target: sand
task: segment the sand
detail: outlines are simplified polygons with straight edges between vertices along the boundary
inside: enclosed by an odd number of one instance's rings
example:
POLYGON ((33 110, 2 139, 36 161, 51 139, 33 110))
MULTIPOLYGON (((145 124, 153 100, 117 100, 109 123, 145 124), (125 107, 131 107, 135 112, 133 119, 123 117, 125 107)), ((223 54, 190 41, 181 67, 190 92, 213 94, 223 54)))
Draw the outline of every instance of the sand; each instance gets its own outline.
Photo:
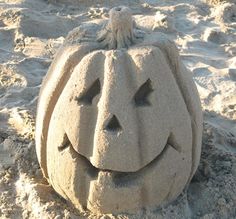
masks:
POLYGON ((35 0, 1 0, 0 5, 0 145, 0 218, 109 218, 129 219, 154 218, 166 218, 170 219, 195 218, 207 219, 224 218, 236 218, 236 83, 236 4, 232 1, 221 1, 169 0, 101 1, 97 5, 90 1, 70 1, 71 5, 64 5, 58 0, 51 1, 35 0), (107 12, 113 5, 127 4, 134 13, 138 25, 145 24, 147 30, 164 32, 170 39, 174 40, 178 48, 182 59, 187 68, 191 70, 200 95, 204 117, 203 147, 200 165, 188 188, 172 204, 158 208, 141 209, 135 214, 103 215, 94 215, 86 211, 77 211, 56 194, 43 178, 36 156, 34 138, 36 105, 39 91, 43 77, 46 73, 55 53, 63 42, 68 32, 83 22, 98 22, 102 19, 107 17, 107 12))

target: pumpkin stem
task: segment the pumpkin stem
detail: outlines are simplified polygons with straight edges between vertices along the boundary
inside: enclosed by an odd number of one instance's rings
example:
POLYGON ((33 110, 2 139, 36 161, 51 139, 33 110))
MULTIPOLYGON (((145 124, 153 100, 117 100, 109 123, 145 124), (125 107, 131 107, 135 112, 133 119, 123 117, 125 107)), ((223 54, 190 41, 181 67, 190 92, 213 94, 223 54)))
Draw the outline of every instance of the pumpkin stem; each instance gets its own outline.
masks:
POLYGON ((127 48, 132 44, 134 43, 135 39, 134 33, 133 30, 134 23, 132 18, 132 14, 130 9, 124 6, 120 6, 118 7, 112 8, 109 13, 109 19, 108 23, 107 23, 99 34, 98 41, 104 44, 104 46, 109 48, 110 49, 114 49, 127 48))

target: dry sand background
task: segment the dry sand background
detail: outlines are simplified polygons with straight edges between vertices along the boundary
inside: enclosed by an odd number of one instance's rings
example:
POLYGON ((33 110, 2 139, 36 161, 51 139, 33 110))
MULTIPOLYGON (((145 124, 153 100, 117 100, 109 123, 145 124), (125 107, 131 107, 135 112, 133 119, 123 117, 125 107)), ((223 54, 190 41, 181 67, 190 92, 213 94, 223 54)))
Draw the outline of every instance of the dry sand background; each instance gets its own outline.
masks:
POLYGON ((81 1, 76 5, 69 4, 65 5, 61 4, 56 0, 47 1, 43 0, 0 0, 0 144, 0 218, 101 218, 105 219, 114 218, 126 219, 157 218, 177 219, 190 218, 212 219, 231 218, 236 218, 236 74, 236 5, 233 0, 226 3, 222 1, 166 0, 153 0, 81 1), (34 140, 35 115, 37 99, 42 79, 46 73, 55 53, 64 40, 67 33, 82 22, 94 22, 102 18, 106 18, 110 7, 121 4, 128 5, 133 11, 139 25, 145 25, 147 30, 161 31, 166 33, 178 46, 182 59, 187 67, 191 70, 200 94, 204 116, 203 150, 199 168, 188 189, 171 205, 160 208, 141 209, 137 214, 105 215, 92 215, 87 212, 77 212, 56 194, 44 181, 36 159, 34 140))

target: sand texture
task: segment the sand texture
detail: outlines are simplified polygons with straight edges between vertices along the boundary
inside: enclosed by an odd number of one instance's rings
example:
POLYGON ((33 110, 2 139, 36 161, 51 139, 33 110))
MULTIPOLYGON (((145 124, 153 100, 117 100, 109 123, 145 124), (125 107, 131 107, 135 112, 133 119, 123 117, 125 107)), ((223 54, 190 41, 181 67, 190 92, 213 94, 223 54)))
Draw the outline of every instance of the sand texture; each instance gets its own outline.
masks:
POLYGON ((0 218, 64 218, 141 219, 145 218, 176 219, 191 218, 195 219, 236 218, 236 72, 236 6, 234 1, 219 1, 169 0, 101 1, 79 1, 71 0, 70 4, 64 5, 66 1, 54 0, 49 1, 39 0, 2 0, 0 4, 0 145, 0 218), (94 214, 84 209, 76 210, 56 193, 48 184, 43 175, 37 160, 34 140, 35 134, 35 128, 36 106, 42 82, 55 55, 59 48, 66 40, 76 45, 76 30, 66 39, 67 33, 85 22, 89 25, 98 25, 107 17, 109 9, 120 4, 128 6, 132 9, 136 22, 136 28, 143 27, 146 32, 162 32, 177 45, 182 60, 193 78, 199 93, 203 110, 204 121, 202 150, 200 164, 194 176, 189 185, 177 199, 168 206, 154 207, 139 209, 136 213, 104 214, 94 214))
POLYGON ((191 180, 198 166, 201 152, 202 130, 202 110, 197 90, 190 73, 184 66, 180 59, 176 46, 164 34, 145 32, 141 26, 139 32, 132 17, 131 10, 127 7, 113 7, 109 13, 109 18, 104 25, 85 25, 70 32, 65 43, 56 55, 43 82, 40 92, 37 111, 35 136, 36 150, 43 173, 55 190, 62 196, 76 206, 81 206, 95 213, 117 213, 133 211, 149 206, 159 206, 169 203, 177 197, 191 180))

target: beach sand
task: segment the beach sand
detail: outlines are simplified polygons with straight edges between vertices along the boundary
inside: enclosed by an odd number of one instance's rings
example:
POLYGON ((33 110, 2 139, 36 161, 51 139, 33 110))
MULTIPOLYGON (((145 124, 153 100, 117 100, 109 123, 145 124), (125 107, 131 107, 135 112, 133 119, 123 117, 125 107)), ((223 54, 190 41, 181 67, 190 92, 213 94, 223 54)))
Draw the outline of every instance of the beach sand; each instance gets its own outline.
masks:
POLYGON ((212 219, 236 218, 236 55, 236 6, 235 1, 165 0, 96 1, 76 0, 65 1, 55 0, 46 1, 42 0, 1 0, 0 5, 0 147, 0 218, 57 218, 98 218, 107 219, 111 218, 130 219, 156 218, 177 219, 189 218, 212 219), (131 8, 138 25, 145 25, 147 31, 158 31, 163 32, 176 43, 183 61, 186 66, 191 72, 198 89, 202 104, 204 119, 204 128, 201 160, 199 167, 188 188, 171 205, 141 209, 134 214, 125 213, 117 215, 94 215, 87 211, 77 211, 56 194, 43 178, 36 156, 34 139, 36 108, 38 95, 42 80, 46 73, 55 53, 62 44, 69 31, 78 26, 83 22, 98 22, 102 19, 107 18, 109 9, 117 5, 125 5, 131 8))

